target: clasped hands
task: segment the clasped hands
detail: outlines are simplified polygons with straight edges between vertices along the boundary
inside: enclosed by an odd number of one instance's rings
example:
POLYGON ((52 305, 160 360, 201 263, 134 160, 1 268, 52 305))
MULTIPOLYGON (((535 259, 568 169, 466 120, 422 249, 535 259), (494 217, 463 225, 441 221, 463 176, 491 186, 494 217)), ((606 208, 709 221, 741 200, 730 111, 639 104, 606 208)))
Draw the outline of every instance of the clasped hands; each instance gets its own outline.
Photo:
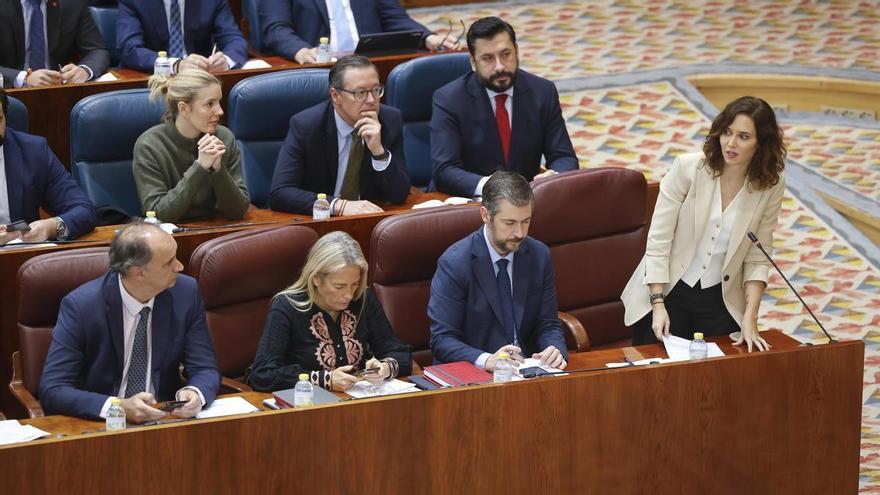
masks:
POLYGON ((0 224, 0 245, 4 245, 11 241, 21 238, 22 242, 42 242, 56 235, 58 222, 56 218, 50 218, 36 221, 29 223, 30 230, 24 233, 17 231, 7 232, 6 225, 0 224))
POLYGON ((222 158, 226 150, 225 144, 219 138, 212 134, 205 134, 198 142, 198 156, 197 160, 200 166, 207 171, 212 172, 217 172, 220 168, 222 158))
POLYGON ((380 361, 374 357, 367 361, 365 364, 365 370, 375 369, 378 371, 365 373, 362 377, 352 374, 355 368, 353 365, 343 366, 332 370, 330 380, 331 390, 342 392, 346 391, 359 381, 366 380, 375 385, 381 385, 386 379, 390 378, 391 372, 390 364, 380 361))
MULTIPOLYGON (((149 421, 156 421, 170 414, 155 407, 154 407, 157 402, 152 394, 146 392, 142 392, 122 400, 122 406, 126 413, 126 418, 128 422, 135 423, 141 423, 149 421)), ((198 393, 190 389, 182 389, 177 394, 178 400, 187 401, 186 404, 172 410, 170 413, 179 418, 187 419, 196 415, 202 408, 201 400, 198 393)))
POLYGON ((68 64, 58 70, 42 69, 34 70, 26 79, 26 87, 37 87, 61 84, 80 83, 88 81, 89 77, 89 73, 83 67, 73 64, 68 64))

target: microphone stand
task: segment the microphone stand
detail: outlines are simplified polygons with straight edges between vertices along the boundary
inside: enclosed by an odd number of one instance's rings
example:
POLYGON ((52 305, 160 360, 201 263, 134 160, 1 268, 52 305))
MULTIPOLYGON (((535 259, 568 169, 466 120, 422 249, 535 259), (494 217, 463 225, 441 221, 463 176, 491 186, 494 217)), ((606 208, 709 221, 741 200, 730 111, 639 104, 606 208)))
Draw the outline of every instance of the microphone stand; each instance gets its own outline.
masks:
POLYGON ((772 265, 781 276, 788 286, 795 294, 814 320, 818 325, 829 340, 829 343, 833 343, 838 342, 832 338, 828 332, 809 307, 800 295, 780 269, 769 255, 764 249, 762 245, 754 233, 750 231, 747 233, 748 237, 753 244, 759 248, 759 249, 770 262, 772 265))

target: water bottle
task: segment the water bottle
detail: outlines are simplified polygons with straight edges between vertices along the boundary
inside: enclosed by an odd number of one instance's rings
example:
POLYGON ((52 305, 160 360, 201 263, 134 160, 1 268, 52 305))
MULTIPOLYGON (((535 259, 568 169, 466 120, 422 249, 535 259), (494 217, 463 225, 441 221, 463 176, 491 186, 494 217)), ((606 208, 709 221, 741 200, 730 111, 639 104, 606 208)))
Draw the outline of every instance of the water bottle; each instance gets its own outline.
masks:
POLYGON ((154 63, 154 74, 159 75, 164 75, 170 77, 172 73, 172 67, 170 61, 167 56, 167 52, 163 51, 159 51, 156 59, 154 63))
POLYGON ((495 367, 493 375, 493 383, 503 383, 511 381, 513 373, 513 366, 510 360, 508 353, 504 352, 499 354, 495 363, 495 367))
POLYGON ((706 359, 708 352, 708 348, 707 344, 703 338, 703 333, 695 332, 693 341, 689 344, 689 360, 695 360, 706 359))
POLYGON ((325 37, 320 37, 319 44, 316 50, 316 63, 329 63, 331 53, 330 49, 329 38, 325 37))
POLYGON ((106 431, 111 431, 124 430, 126 427, 126 414, 124 409, 122 406, 122 400, 118 398, 112 398, 110 407, 107 412, 106 419, 106 425, 105 427, 106 431))
POLYGON ((313 386, 309 380, 309 375, 305 373, 301 373, 298 378, 300 379, 296 384, 294 390, 294 408, 303 408, 313 406, 313 386))
POLYGON ((152 224, 158 226, 162 225, 161 224, 160 220, 156 217, 156 212, 154 211, 148 211, 147 210, 145 220, 144 218, 144 223, 152 224))
POLYGON ((313 220, 325 220, 329 219, 330 215, 330 204, 325 193, 320 193, 317 195, 317 199, 314 203, 313 208, 313 220))

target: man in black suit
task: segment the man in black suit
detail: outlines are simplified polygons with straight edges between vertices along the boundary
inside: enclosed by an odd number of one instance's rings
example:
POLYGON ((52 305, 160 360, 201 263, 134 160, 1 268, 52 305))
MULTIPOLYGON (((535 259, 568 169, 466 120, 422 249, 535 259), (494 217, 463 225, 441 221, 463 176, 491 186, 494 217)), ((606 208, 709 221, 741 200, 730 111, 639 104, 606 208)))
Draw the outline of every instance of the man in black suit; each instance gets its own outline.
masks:
POLYGON ((0 72, 3 76, 3 87, 32 87, 66 83, 80 83, 100 77, 108 69, 110 57, 102 38, 90 14, 86 0, 0 0, 0 72), (75 55, 79 56, 79 64, 71 63, 75 55))
POLYGON ((363 56, 352 55, 340 58, 329 73, 330 99, 293 116, 290 121, 290 128, 278 157, 270 190, 270 205, 273 210, 310 214, 318 193, 325 193, 331 201, 331 215, 351 215, 383 211, 373 201, 401 203, 406 199, 410 186, 403 146, 401 113, 397 110, 379 103, 385 89, 380 85, 377 68, 363 56))
POLYGON ((431 121, 431 151, 434 185, 438 191, 457 196, 480 196, 483 186, 493 172, 500 170, 514 171, 531 180, 578 168, 578 162, 562 116, 558 93, 553 83, 520 69, 515 33, 510 24, 496 17, 487 17, 473 23, 467 32, 467 42, 473 71, 443 86, 434 93, 431 121), (540 173, 542 155, 547 169, 540 173))

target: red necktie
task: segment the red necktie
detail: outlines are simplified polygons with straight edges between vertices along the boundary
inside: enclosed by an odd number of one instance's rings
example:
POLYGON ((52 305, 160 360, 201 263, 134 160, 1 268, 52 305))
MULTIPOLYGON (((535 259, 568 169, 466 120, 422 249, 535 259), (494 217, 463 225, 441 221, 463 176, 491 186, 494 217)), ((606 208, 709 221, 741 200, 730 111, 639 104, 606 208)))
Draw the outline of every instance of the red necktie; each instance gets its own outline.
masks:
POLYGON ((495 96, 496 104, 496 120, 503 153, 505 170, 507 168, 510 142, 510 120, 505 106, 508 95, 504 94, 499 94, 495 96))

